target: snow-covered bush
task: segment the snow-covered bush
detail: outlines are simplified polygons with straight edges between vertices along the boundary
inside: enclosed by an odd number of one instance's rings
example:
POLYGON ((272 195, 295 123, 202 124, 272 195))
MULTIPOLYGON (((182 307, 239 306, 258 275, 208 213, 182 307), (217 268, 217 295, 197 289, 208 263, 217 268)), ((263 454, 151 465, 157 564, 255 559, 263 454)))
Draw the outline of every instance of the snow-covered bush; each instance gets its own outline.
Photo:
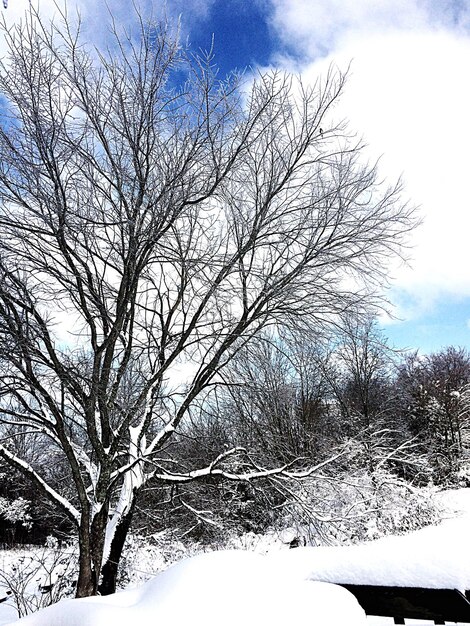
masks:
POLYGON ((20 523, 22 526, 29 527, 31 526, 30 503, 22 497, 17 498, 13 500, 9 500, 3 497, 0 497, 0 518, 12 524, 20 523))
POLYGON ((28 534, 33 525, 33 521, 31 513, 31 502, 22 497, 6 497, 0 496, 0 543, 10 545, 22 540, 20 539, 28 534))
POLYGON ((171 532, 163 531, 149 536, 144 536, 137 534, 129 534, 126 540, 121 561, 121 565, 117 581, 118 588, 133 587, 147 580, 173 563, 182 558, 201 551, 200 547, 193 550, 187 545, 175 538, 171 532))
POLYGON ((294 527, 296 537, 301 537, 303 543, 311 545, 326 545, 331 544, 342 545, 356 543, 391 534, 400 534, 435 523, 441 519, 441 513, 435 497, 437 489, 433 488, 414 488, 405 481, 388 472, 382 470, 371 474, 365 471, 361 471, 341 477, 318 477, 293 485, 291 490, 292 498, 286 506, 282 525, 294 527))

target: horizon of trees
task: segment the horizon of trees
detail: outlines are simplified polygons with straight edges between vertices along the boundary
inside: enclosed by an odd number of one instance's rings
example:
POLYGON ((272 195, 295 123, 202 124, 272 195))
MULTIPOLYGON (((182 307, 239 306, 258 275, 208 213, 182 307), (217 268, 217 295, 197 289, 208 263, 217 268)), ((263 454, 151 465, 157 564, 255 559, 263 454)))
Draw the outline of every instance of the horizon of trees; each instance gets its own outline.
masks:
MULTIPOLYGON (((469 484, 470 476, 465 469, 470 450, 470 352, 464 348, 449 347, 421 356, 416 351, 404 353, 390 349, 377 325, 369 318, 364 324, 351 326, 351 320, 328 344, 316 345, 290 337, 284 341, 261 338, 235 360, 226 375, 232 382, 219 390, 217 397, 203 403, 173 445, 182 463, 204 465, 221 452, 239 444, 249 450, 255 463, 265 466, 276 466, 304 459, 319 465, 340 450, 344 453, 334 463, 325 465, 323 472, 340 481, 361 472, 395 477, 415 486, 469 484)), ((137 500, 137 523, 150 534, 170 527, 192 537, 210 539, 212 533, 236 527, 242 530, 261 531, 276 523, 271 507, 278 506, 279 516, 292 495, 267 479, 258 489, 250 479, 238 483, 208 476, 203 482, 166 486, 150 481, 137 500)), ((5 465, 2 470, 0 501, 18 513, 9 516, 0 514, 0 542, 43 542, 50 533, 65 540, 74 529, 46 500, 37 497, 32 483, 5 465)), ((27 450, 47 465, 49 452, 40 446, 27 450)), ((55 466, 55 480, 60 483, 66 469, 55 466)))

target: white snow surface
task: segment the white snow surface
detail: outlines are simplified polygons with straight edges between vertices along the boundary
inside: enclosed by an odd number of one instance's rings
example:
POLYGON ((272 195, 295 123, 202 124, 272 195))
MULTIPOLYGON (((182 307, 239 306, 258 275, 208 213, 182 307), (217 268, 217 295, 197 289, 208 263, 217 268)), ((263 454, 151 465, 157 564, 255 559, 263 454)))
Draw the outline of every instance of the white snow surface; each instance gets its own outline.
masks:
POLYGON ((289 576, 296 576, 303 580, 313 580, 334 583, 364 584, 375 585, 470 590, 470 544, 468 537, 470 518, 470 488, 457 491, 446 492, 444 499, 444 503, 458 513, 458 517, 445 520, 437 526, 432 526, 401 536, 390 536, 358 546, 301 548, 278 553, 275 558, 276 567, 281 567, 289 576))
POLYGON ((346 583, 470 589, 470 551, 467 539, 470 520, 470 488, 446 493, 444 504, 454 513, 440 524, 405 535, 385 538, 359 546, 339 547, 298 548, 294 550, 276 550, 265 556, 241 550, 206 553, 180 561, 138 588, 124 591, 109 596, 64 601, 10 624, 25 626, 126 626, 132 623, 138 626, 154 626, 158 624, 204 626, 284 626, 289 623, 298 626, 356 626, 390 624, 390 620, 383 618, 366 618, 353 596, 343 588, 331 583, 346 583))
POLYGON ((120 592, 109 596, 64 601, 12 623, 25 626, 127 626, 132 623, 141 626, 156 626, 162 624, 174 626, 241 626, 283 626, 287 624, 320 626, 363 626, 367 623, 364 613, 354 597, 342 587, 326 583, 292 579, 273 568, 271 558, 244 551, 222 551, 202 554, 177 563, 137 589, 120 592))

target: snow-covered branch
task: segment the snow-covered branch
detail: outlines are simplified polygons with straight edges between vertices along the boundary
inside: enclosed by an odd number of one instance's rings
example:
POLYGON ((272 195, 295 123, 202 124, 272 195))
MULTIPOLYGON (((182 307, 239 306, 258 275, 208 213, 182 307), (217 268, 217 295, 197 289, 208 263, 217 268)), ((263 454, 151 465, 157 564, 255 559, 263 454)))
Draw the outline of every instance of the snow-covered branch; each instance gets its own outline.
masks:
POLYGON ((0 455, 7 461, 21 472, 31 479, 36 486, 50 499, 58 505, 67 515, 71 519, 78 524, 80 520, 80 513, 71 503, 48 484, 34 469, 30 464, 19 458, 4 446, 0 444, 0 455))
POLYGON ((293 469, 295 462, 271 468, 259 467, 244 448, 237 447, 222 453, 213 461, 208 466, 187 472, 171 472, 167 469, 157 468, 150 474, 152 478, 169 483, 185 483, 210 476, 217 477, 233 481, 244 481, 248 482, 276 476, 288 479, 303 479, 313 475, 326 466, 332 463, 344 455, 345 451, 339 452, 321 463, 298 470, 293 469), (237 464, 242 465, 244 469, 239 471, 218 466, 224 461, 232 460, 237 457, 237 464))

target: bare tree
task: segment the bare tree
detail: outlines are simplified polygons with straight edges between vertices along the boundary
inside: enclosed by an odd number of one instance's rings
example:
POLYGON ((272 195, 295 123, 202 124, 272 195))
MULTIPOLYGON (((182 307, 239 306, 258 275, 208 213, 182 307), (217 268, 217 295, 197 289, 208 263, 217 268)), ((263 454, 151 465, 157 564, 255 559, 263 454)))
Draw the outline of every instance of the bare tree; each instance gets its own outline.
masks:
POLYGON ((374 317, 366 315, 363 319, 351 310, 342 317, 336 339, 336 361, 337 367, 330 379, 342 411, 348 422, 356 425, 356 429, 375 427, 382 422, 387 422, 394 412, 392 374, 395 368, 396 353, 390 348, 374 317))
POLYGON ((22 23, 10 30, 2 28, 10 51, 0 67, 0 85, 6 104, 0 130, 0 420, 9 426, 10 437, 0 443, 0 455, 32 480, 77 526, 80 548, 79 596, 101 592, 110 592, 137 492, 148 479, 179 483, 211 475, 250 479, 275 471, 288 475, 292 468, 256 468, 242 449, 222 451, 207 467, 181 468, 169 445, 196 399, 217 383, 219 373, 237 351, 264 327, 277 325, 324 326, 338 313, 367 300, 384 279, 388 257, 400 253, 403 238, 414 224, 413 211, 400 203, 398 186, 387 190, 377 183, 375 168, 361 164, 361 146, 347 135, 344 125, 333 123, 330 111, 342 91, 345 77, 333 69, 311 86, 279 71, 259 76, 244 93, 235 79, 217 80, 211 57, 188 58, 168 24, 141 20, 135 39, 113 26, 114 46, 103 50, 88 49, 65 10, 56 24, 48 24, 31 8, 22 23), (41 435, 67 466, 68 479, 52 488, 40 468, 24 460, 15 444, 14 428, 21 429, 21 437, 41 435))
POLYGON ((239 352, 223 373, 224 385, 204 408, 207 425, 225 424, 225 430, 230 433, 231 437, 243 442, 252 451, 257 450, 264 463, 269 458, 272 463, 302 458, 319 461, 327 451, 326 439, 332 434, 329 422, 330 391, 324 373, 326 356, 323 346, 313 337, 301 333, 284 337, 270 333, 262 333, 239 352))

